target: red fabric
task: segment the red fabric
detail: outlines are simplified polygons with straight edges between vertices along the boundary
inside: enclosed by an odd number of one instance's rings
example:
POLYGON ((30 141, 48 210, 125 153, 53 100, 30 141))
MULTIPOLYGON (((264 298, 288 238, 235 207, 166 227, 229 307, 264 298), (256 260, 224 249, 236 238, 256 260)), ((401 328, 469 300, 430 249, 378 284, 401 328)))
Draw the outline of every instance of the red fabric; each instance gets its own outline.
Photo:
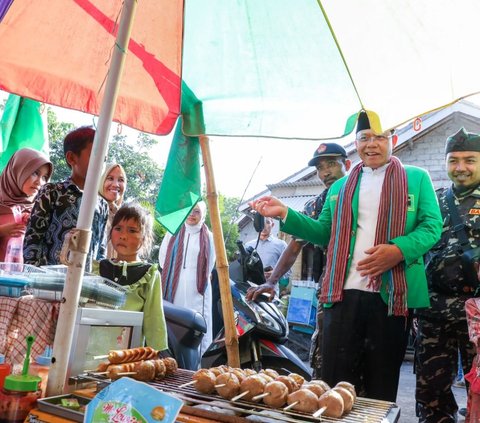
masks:
POLYGON ((5 297, 0 297, 0 352, 6 356, 6 362, 16 365, 21 365, 25 357, 26 349, 26 344, 25 340, 28 335, 32 335, 36 338, 32 346, 31 355, 32 359, 39 355, 42 355, 47 345, 53 346, 54 338, 60 304, 59 302, 52 302, 33 298, 31 295, 17 298, 5 297))
MULTIPOLYGON (((105 80, 110 65, 122 9, 123 1, 79 0, 15 0, 0 24, 0 89, 47 103, 99 115, 101 102, 105 93, 105 80)), ((113 120, 149 133, 166 134, 172 130, 180 111, 183 16, 184 0, 146 0, 139 3, 136 12, 113 120)))
POLYGON ((467 423, 476 423, 480 422, 480 358, 478 353, 478 349, 480 336, 480 298, 470 298, 465 303, 465 308, 467 320, 470 341, 477 347, 477 354, 473 362, 472 367, 469 373, 465 375, 465 379, 470 383, 467 405, 467 413, 465 421, 467 423))
MULTIPOLYGON (((353 168, 346 182, 339 193, 331 227, 331 235, 328 247, 327 264, 320 297, 321 302, 326 303, 342 301, 343 295, 343 288, 348 264, 352 225, 352 201, 363 166, 363 161, 353 168)), ((392 239, 404 235, 406 219, 408 194, 406 172, 400 161, 396 157, 392 156, 386 172, 381 194, 375 238, 375 245, 385 244, 392 239)), ((389 296, 388 305, 388 315, 407 316, 408 312, 406 296, 407 289, 404 268, 404 264, 400 263, 388 272, 389 281, 388 292, 389 296)), ((381 278, 369 282, 378 292, 381 284, 381 278)))

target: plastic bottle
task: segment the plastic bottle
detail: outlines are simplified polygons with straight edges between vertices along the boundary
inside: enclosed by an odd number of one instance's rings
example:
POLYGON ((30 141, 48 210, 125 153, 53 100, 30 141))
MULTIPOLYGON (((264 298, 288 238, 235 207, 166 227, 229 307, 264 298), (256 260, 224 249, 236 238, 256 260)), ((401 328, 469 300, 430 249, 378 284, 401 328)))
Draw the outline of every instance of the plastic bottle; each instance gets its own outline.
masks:
POLYGON ((22 374, 18 375, 10 375, 5 378, 3 389, 0 390, 0 422, 5 423, 23 423, 32 409, 36 406, 37 400, 41 397, 41 392, 39 389, 39 385, 41 378, 37 376, 32 376, 28 374, 29 367, 31 346, 34 340, 34 336, 27 336, 27 352, 23 367, 22 374))
POLYGON ((10 364, 6 363, 5 362, 5 356, 1 354, 0 355, 0 389, 2 389, 4 385, 4 381, 5 377, 9 375, 11 372, 11 368, 10 364))
MULTIPOLYGON (((5 262, 12 263, 23 263, 23 247, 24 235, 17 237, 13 237, 9 239, 6 247, 5 262)), ((22 214, 21 210, 19 206, 13 206, 12 211, 14 218, 15 222, 18 224, 22 223, 22 214)))
POLYGON ((51 363, 53 350, 50 346, 47 346, 44 351, 43 355, 36 357, 35 362, 30 365, 29 374, 33 376, 37 376, 41 378, 40 388, 42 398, 45 397, 48 380, 48 375, 51 363))

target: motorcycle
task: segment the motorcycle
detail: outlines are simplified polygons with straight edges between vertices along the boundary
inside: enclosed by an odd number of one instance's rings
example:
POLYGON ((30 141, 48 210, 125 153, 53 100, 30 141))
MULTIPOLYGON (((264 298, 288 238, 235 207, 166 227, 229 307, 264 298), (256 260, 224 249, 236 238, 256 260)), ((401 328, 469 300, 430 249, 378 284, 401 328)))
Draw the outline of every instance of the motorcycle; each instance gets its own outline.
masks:
MULTIPOLYGON (((308 367, 299 359, 297 355, 284 345, 288 337, 289 330, 287 321, 274 302, 269 302, 265 296, 255 301, 246 301, 246 294, 251 282, 258 285, 265 282, 263 264, 255 249, 245 249, 241 240, 236 242, 240 253, 239 260, 234 262, 230 265, 230 281, 239 345, 240 362, 243 369, 249 367, 258 371, 264 368, 272 368, 283 374, 298 373, 310 381, 311 373, 308 367)), ((222 329, 217 335, 210 346, 204 354, 201 361, 202 367, 206 368, 218 366, 227 362, 224 330, 222 329)), ((263 228, 263 217, 257 213, 254 224, 259 235, 263 228)))
POLYGON ((198 370, 200 363, 199 346, 207 329, 206 323, 204 318, 200 313, 190 309, 180 307, 164 300, 163 305, 164 313, 167 327, 169 352, 176 360, 180 368, 192 370, 198 370))

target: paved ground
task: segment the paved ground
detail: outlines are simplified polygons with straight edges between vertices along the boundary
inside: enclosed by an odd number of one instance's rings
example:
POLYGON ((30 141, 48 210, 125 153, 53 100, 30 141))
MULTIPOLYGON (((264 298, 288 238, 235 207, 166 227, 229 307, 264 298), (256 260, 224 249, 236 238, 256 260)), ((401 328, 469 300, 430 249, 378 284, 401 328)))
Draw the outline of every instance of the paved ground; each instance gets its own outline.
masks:
MULTIPOLYGON (((413 373, 413 364, 410 358, 404 361, 402 366, 398 393, 397 398, 397 403, 401 409, 401 413, 399 423, 414 423, 418 421, 415 415, 415 402, 414 398, 415 382, 415 376, 413 373)), ((466 393, 465 388, 458 388, 454 387, 453 389, 456 397, 459 408, 466 407, 466 393)), ((459 416, 458 423, 463 423, 465 419, 461 416, 459 416)))

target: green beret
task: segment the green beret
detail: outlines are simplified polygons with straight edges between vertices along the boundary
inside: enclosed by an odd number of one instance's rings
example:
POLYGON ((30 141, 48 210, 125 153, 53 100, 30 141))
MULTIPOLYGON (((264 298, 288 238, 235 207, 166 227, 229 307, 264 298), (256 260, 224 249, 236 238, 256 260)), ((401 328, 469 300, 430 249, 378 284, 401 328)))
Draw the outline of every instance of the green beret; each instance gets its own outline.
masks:
POLYGON ((445 149, 445 154, 452 152, 456 152, 471 151, 480 152, 480 135, 478 134, 468 132, 462 127, 457 133, 447 138, 445 149))

